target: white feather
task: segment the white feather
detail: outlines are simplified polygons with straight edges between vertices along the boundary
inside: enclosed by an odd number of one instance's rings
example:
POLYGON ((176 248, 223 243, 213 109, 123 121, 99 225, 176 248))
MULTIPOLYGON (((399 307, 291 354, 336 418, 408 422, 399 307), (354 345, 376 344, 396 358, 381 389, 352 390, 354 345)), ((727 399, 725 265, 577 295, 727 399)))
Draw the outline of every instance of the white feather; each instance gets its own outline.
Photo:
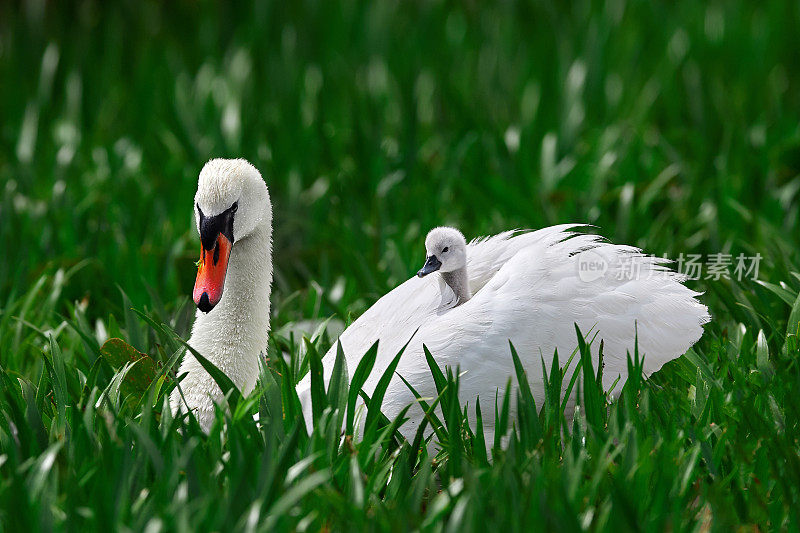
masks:
MULTIPOLYGON (((460 368, 460 400, 473 406, 477 397, 482 398, 484 427, 491 436, 494 424, 493 400, 515 374, 508 341, 512 342, 522 361, 538 406, 543 400, 542 358, 549 364, 556 349, 562 367, 578 344, 574 324, 589 338, 596 334, 591 348, 596 359, 601 339, 604 344, 604 386, 608 388, 619 378, 621 387, 627 377, 627 352, 633 353, 637 324, 639 352, 643 355, 646 375, 682 354, 699 339, 709 318, 707 308, 694 298, 699 294, 682 285, 683 277, 668 268, 664 259, 647 256, 636 248, 611 244, 596 236, 572 232, 578 225, 566 224, 529 232, 507 232, 488 238, 475 240, 467 245, 467 269, 472 298, 457 307, 453 292, 437 273, 423 278, 413 277, 384 296, 353 323, 339 338, 351 375, 369 346, 380 340, 376 364, 363 389, 371 396, 378 380, 399 350, 410 340, 384 398, 383 412, 391 419, 415 399, 398 375, 406 379, 423 397, 436 398, 435 387, 422 349, 425 344, 441 367, 460 368), (586 279, 593 275, 579 272, 579 265, 591 262, 608 266, 598 279, 586 279)), ((413 437, 423 414, 418 406, 409 411, 410 420, 400 431, 413 437)), ((297 386, 306 417, 310 421, 309 376, 297 386)), ((323 360, 325 382, 330 379, 336 351, 334 345, 323 360)))
MULTIPOLYGON (((216 214, 239 202, 234 222, 234 244, 231 250, 221 301, 207 314, 197 310, 189 345, 225 373, 245 396, 253 390, 259 374, 259 356, 267 349, 269 325, 270 294, 272 277, 271 243, 272 217, 271 205, 267 188, 259 172, 245 160, 214 159, 206 164, 200 174, 195 202, 208 214, 216 214)), ((207 431, 214 420, 215 405, 223 399, 221 391, 213 379, 190 352, 186 352, 178 374, 189 373, 179 384, 186 403, 176 387, 171 395, 170 404, 175 414, 183 412, 187 407, 193 411, 201 427, 207 431)))

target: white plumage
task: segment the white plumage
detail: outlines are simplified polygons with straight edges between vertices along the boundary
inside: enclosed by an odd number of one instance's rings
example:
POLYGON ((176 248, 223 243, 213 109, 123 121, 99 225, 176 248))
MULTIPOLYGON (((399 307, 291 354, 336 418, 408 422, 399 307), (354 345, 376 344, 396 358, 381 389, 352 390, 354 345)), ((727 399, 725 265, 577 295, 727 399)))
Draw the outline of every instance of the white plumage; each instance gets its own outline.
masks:
MULTIPOLYGON (((702 335, 702 325, 710 319, 706 307, 696 300, 697 294, 682 285, 683 278, 666 267, 663 259, 646 256, 635 248, 610 244, 598 237, 572 232, 578 225, 561 225, 530 232, 508 232, 466 244, 462 235, 452 228, 436 228, 426 238, 427 260, 419 276, 410 279, 381 298, 340 336, 351 375, 365 351, 380 338, 377 362, 363 389, 371 396, 380 377, 399 350, 411 339, 386 393, 383 412, 392 419, 415 398, 397 375, 402 375, 423 397, 436 397, 435 387, 421 346, 427 345, 440 367, 461 368, 461 402, 472 404, 478 396, 491 402, 515 374, 508 344, 511 340, 520 355, 537 403, 543 402, 541 358, 549 362, 557 348, 562 366, 577 345, 574 323, 594 337, 593 354, 603 340, 605 357, 604 384, 607 388, 619 377, 624 384, 627 368, 626 352, 633 350, 636 324, 646 374, 658 370, 664 363, 683 354, 702 335)), ((258 171, 245 160, 210 160, 201 171, 195 201, 195 216, 203 246, 195 293, 198 309, 189 344, 227 374, 245 395, 253 390, 259 371, 259 355, 266 350, 269 327, 269 300, 272 277, 271 253, 272 213, 268 190, 258 171)), ((222 398, 219 388, 191 353, 186 353, 178 374, 188 373, 180 384, 185 403, 176 389, 169 398, 175 414, 189 407, 206 430, 214 421, 214 407, 222 398)), ((307 423, 312 420, 308 376, 297 386, 307 423)), ((401 431, 413 436, 423 414, 418 405, 409 411, 410 420, 401 431)), ((323 359, 325 382, 329 380, 335 357, 335 346, 323 359)), ((484 409, 484 421, 489 437, 493 430, 493 409, 484 409)))
MULTIPOLYGON (((267 187, 258 170, 245 160, 214 159, 208 162, 200 173, 195 201, 195 213, 198 233, 200 229, 200 211, 208 216, 217 215, 231 208, 234 203, 238 205, 233 222, 233 235, 235 239, 224 279, 224 292, 218 304, 208 314, 198 310, 189 341, 189 345, 227 374, 244 395, 253 391, 259 372, 259 356, 267 349, 269 326, 270 295, 272 276, 272 211, 267 187)), ((175 414, 191 409, 206 432, 213 423, 215 404, 222 400, 221 391, 212 378, 191 353, 186 352, 178 374, 189 373, 180 383, 185 403, 176 387, 171 395, 170 404, 175 414)))
MULTIPOLYGON (((436 398, 435 387, 422 349, 425 344, 441 367, 460 368, 460 400, 473 406, 477 397, 493 406, 495 396, 515 374, 508 343, 512 341, 523 363, 538 406, 544 399, 541 362, 543 357, 549 366, 556 348, 563 366, 577 345, 574 323, 585 333, 597 334, 591 347, 596 360, 600 340, 604 341, 604 386, 609 388, 619 376, 621 388, 627 376, 627 352, 633 353, 636 326, 646 374, 659 370, 663 364, 681 355, 702 336, 702 325, 710 319, 706 307, 696 300, 697 293, 682 285, 683 277, 667 268, 665 260, 645 255, 636 248, 611 244, 596 236, 572 232, 578 225, 566 224, 528 232, 507 232, 466 244, 467 300, 459 299, 444 279, 463 266, 445 261, 441 271, 423 278, 413 277, 384 296, 353 323, 340 337, 351 375, 363 354, 376 340, 380 340, 375 368, 363 388, 371 396, 378 380, 398 351, 411 339, 399 363, 384 400, 384 413, 391 419, 415 398, 398 376, 403 376, 423 397, 436 398)), ((400 431, 412 437, 423 415, 418 405, 409 411, 410 420, 400 431)), ((297 386, 306 416, 310 420, 309 376, 297 386)), ((431 233, 426 242, 429 256, 447 244, 446 236, 431 233)), ((335 345, 323 359, 325 382, 330 378, 336 351, 335 345)), ((492 434, 494 408, 484 408, 484 423, 488 434, 492 434)), ((459 240, 454 229, 451 243, 459 240)))

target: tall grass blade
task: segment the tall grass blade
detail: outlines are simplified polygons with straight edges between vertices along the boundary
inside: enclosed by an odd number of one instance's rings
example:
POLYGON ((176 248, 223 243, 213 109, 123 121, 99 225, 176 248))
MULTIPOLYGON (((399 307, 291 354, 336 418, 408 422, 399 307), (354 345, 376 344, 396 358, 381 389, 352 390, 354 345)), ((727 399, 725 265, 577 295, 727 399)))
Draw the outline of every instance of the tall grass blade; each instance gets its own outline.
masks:
POLYGON ((354 422, 356 403, 357 398, 373 367, 378 353, 378 341, 376 341, 367 351, 361 359, 355 370, 348 394, 346 426, 346 435, 353 435, 354 429, 354 422))

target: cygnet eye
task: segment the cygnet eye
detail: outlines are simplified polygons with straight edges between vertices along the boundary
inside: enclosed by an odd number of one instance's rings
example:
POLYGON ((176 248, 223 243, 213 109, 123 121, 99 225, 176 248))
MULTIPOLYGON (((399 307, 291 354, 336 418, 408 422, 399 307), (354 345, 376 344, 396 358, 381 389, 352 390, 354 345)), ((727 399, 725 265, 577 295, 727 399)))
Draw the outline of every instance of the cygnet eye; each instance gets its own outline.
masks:
POLYGON ((442 253, 445 253, 449 251, 449 247, 445 247, 444 249, 443 247, 442 253))

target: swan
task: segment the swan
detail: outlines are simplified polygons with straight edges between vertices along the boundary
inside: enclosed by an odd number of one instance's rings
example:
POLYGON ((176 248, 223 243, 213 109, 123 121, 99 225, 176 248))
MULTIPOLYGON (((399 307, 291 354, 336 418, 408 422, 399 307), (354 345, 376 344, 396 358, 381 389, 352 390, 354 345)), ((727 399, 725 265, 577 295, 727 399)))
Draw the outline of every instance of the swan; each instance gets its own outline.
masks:
MULTIPOLYGON (((249 394, 253 389, 259 374, 259 359, 262 352, 266 353, 269 328, 270 296, 273 270, 272 263, 272 208, 267 187, 258 170, 245 159, 212 159, 206 163, 199 174, 197 191, 194 198, 195 220, 201 243, 201 254, 192 298, 198 308, 188 344, 226 374, 243 394, 249 394)), ((208 432, 215 418, 215 405, 223 398, 220 388, 191 353, 186 351, 178 373, 187 375, 171 393, 170 406, 176 416, 188 409, 193 411, 201 427, 208 432)))
MULTIPOLYGON (((403 346, 407 345, 385 395, 382 411, 391 420, 407 405, 415 403, 415 397, 399 376, 408 381, 422 397, 435 398, 437 394, 422 347, 426 345, 440 367, 460 368, 460 401, 473 406, 476 398, 493 401, 498 390, 501 398, 509 378, 516 379, 508 341, 512 341, 525 369, 537 406, 545 400, 541 359, 550 362, 556 349, 562 367, 578 344, 574 323, 589 337, 596 367, 600 341, 604 344, 603 386, 608 390, 619 377, 621 387, 627 376, 627 352, 633 353, 636 334, 646 376, 658 370, 668 361, 680 356, 702 336, 703 324, 711 320, 706 307, 695 298, 700 295, 683 285, 684 277, 668 268, 665 259, 644 255, 638 248, 612 244, 597 236, 574 231, 584 225, 564 224, 532 231, 511 231, 467 242, 460 231, 447 227, 433 228, 425 239, 426 261, 417 274, 388 293, 351 324, 339 337, 349 371, 353 372, 366 350, 379 340, 377 359, 363 390, 371 396, 383 372, 403 346)), ((413 438, 424 413, 417 404, 407 412, 408 422, 399 429, 408 438, 413 438)), ((297 387, 307 421, 311 418, 310 378, 306 376, 297 387)), ((336 344, 323 358, 323 379, 328 383, 336 355, 336 344)), ((494 409, 488 408, 482 413, 488 443, 493 435, 494 409)), ((470 408, 471 424, 475 425, 474 408, 470 408)), ((574 409, 574 397, 568 409, 574 409)))

